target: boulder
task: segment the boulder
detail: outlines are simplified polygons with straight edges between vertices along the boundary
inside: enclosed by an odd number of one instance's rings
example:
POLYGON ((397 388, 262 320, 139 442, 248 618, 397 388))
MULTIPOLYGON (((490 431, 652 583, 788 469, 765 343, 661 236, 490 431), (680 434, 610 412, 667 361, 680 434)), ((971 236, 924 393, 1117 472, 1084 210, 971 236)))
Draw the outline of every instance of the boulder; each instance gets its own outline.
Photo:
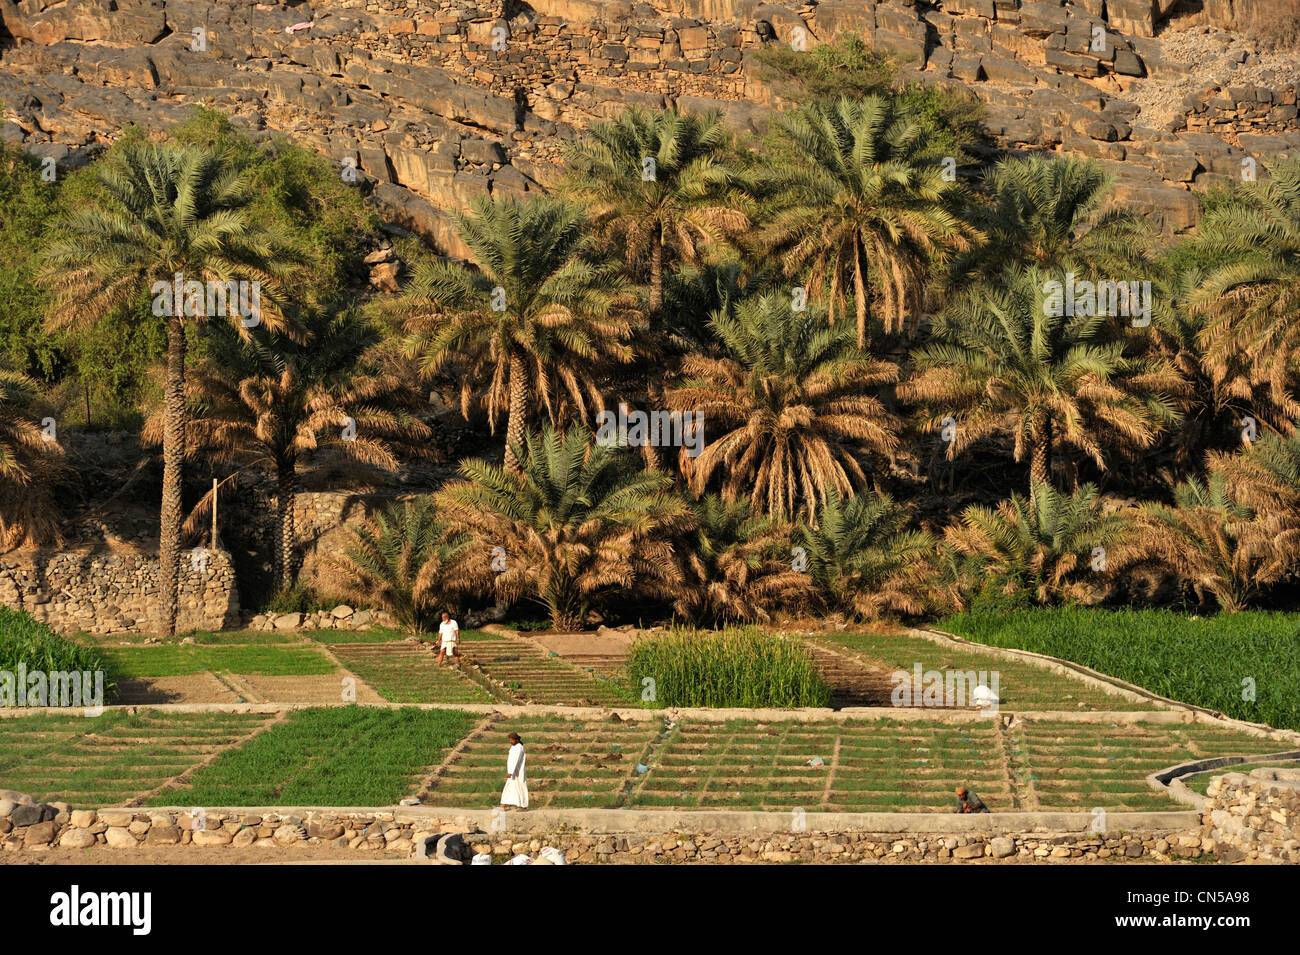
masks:
POLYGON ((232 840, 232 835, 224 830, 214 830, 203 829, 192 832, 191 844, 202 847, 209 847, 229 845, 232 840))
POLYGON ((135 848, 139 844, 137 839, 127 828, 114 826, 107 829, 104 834, 107 845, 111 848, 119 849, 124 848, 135 848))
POLYGON ((78 849, 87 848, 94 845, 96 841, 95 836, 87 828, 75 827, 65 831, 59 840, 59 847, 78 849))
POLYGON ((53 821, 43 821, 27 827, 24 837, 24 847, 47 846, 55 839, 55 825, 53 821))

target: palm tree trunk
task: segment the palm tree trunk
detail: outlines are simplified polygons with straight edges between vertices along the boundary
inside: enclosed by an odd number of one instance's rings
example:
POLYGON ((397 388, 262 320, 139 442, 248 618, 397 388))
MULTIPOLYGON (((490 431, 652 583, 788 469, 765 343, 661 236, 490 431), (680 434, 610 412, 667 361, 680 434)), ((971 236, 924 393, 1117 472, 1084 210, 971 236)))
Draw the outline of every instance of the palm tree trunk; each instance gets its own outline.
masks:
POLYGON ((650 309, 652 314, 656 313, 662 308, 664 296, 663 287, 664 282, 663 267, 663 243, 659 225, 656 224, 651 239, 651 272, 650 309))
POLYGON ((1034 455, 1030 460, 1030 477, 1040 483, 1048 483, 1052 477, 1052 418, 1048 417, 1041 426, 1034 429, 1039 435, 1039 439, 1034 444, 1034 455))
POLYGON ((854 243, 854 266, 855 300, 857 327, 857 343, 859 348, 865 348, 866 342, 867 308, 868 286, 865 276, 862 260, 862 251, 856 237, 854 243))
POLYGON ((527 400, 527 391, 526 370, 524 360, 518 353, 513 353, 510 360, 509 403, 504 464, 506 470, 516 473, 522 473, 522 468, 515 449, 523 447, 525 434, 525 420, 527 400))
POLYGON ((292 587, 296 573, 295 561, 296 535, 294 511, 296 498, 296 457, 291 454, 277 460, 277 522, 278 530, 275 549, 275 565, 274 572, 280 589, 286 591, 292 587))
POLYGON ((182 317, 175 315, 169 318, 167 327, 168 347, 166 372, 163 441, 163 487, 160 520, 160 560, 159 581, 161 605, 159 614, 164 636, 175 635, 179 608, 179 557, 182 517, 183 461, 185 446, 184 369, 186 344, 182 317))

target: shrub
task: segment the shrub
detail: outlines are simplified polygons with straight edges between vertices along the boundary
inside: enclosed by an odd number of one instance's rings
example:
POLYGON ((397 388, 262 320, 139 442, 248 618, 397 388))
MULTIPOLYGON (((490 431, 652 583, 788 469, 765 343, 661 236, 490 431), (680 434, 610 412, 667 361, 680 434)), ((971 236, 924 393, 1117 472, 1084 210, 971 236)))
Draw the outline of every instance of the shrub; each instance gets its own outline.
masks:
POLYGON ((631 646, 628 665, 633 687, 654 688, 653 702, 667 706, 751 707, 787 707, 826 706, 830 691, 818 672, 806 647, 796 639, 762 632, 751 628, 728 628, 715 633, 683 628, 659 636, 638 638, 631 646))

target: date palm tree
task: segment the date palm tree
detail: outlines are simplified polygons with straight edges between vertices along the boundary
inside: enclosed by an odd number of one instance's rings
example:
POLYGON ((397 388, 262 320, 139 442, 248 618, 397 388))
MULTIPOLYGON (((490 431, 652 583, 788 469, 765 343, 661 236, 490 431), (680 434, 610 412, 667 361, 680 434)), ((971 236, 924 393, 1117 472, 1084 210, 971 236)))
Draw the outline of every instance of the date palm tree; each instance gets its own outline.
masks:
POLYGON ((888 613, 919 614, 934 606, 929 580, 937 542, 925 531, 907 529, 909 518, 907 510, 897 505, 888 494, 866 491, 844 501, 833 492, 818 513, 815 525, 802 524, 796 536, 811 579, 823 595, 829 608, 874 620, 888 613))
POLYGON ((694 523, 681 554, 681 588, 673 610, 693 622, 703 622, 715 627, 729 623, 768 622, 774 610, 807 599, 810 590, 808 576, 794 569, 789 528, 761 515, 755 515, 747 501, 726 502, 713 493, 700 498, 692 507, 694 523))
POLYGON ((1240 612, 1270 586, 1293 576, 1300 567, 1300 525, 1265 511, 1256 512, 1232 494, 1226 474, 1212 471, 1205 481, 1193 478, 1176 488, 1174 507, 1153 503, 1143 506, 1131 547, 1134 553, 1158 561, 1161 567, 1173 570, 1191 589, 1202 603, 1211 597, 1224 612, 1240 612))
POLYGON ((693 491, 698 495, 716 478, 727 501, 746 495, 757 510, 783 521, 801 514, 809 518, 833 490, 847 496, 867 482, 867 453, 889 455, 897 446, 898 421, 871 392, 897 380, 898 370, 892 363, 876 360, 856 346, 851 328, 827 325, 820 309, 794 310, 788 297, 774 294, 747 300, 736 307, 734 314, 718 312, 710 323, 724 351, 723 358, 689 355, 683 362, 684 381, 666 395, 671 407, 699 414, 706 445, 698 457, 681 459, 693 491))
MULTIPOLYGON (((296 341, 283 334, 258 329, 246 339, 228 329, 213 330, 208 360, 189 376, 186 448, 188 457, 219 455, 236 458, 243 468, 264 466, 274 471, 277 489, 277 528, 274 551, 274 575, 277 586, 287 590, 296 579, 296 534, 294 514, 300 458, 322 447, 333 447, 357 463, 391 470, 397 467, 402 453, 418 453, 433 432, 416 417, 420 398, 406 380, 368 368, 367 355, 381 340, 376 329, 353 312, 320 310, 307 313, 300 322, 302 337, 296 341)), ((146 424, 143 437, 156 442, 165 432, 163 417, 157 413, 146 424)), ((191 517, 194 522, 212 505, 209 491, 191 517)))
POLYGON ((1222 202, 1206 213, 1195 242, 1222 263, 1209 271, 1191 303, 1207 312, 1208 321, 1202 332, 1211 369, 1221 380, 1238 356, 1248 355, 1249 382, 1266 386, 1272 399, 1292 418, 1300 417, 1300 403, 1296 399, 1297 356, 1300 352, 1300 325, 1295 318, 1300 309, 1300 158, 1269 165, 1269 179, 1243 186, 1234 201, 1222 202))
POLYGON ((294 260, 290 250, 250 218, 249 207, 252 197, 244 171, 223 156, 201 148, 133 142, 95 167, 102 201, 77 209, 56 225, 56 239, 48 249, 41 279, 56 292, 47 320, 55 328, 92 324, 160 284, 170 287, 178 274, 186 281, 260 283, 260 308, 254 317, 229 307, 226 315, 208 315, 205 308, 183 307, 177 300, 164 310, 167 342, 162 436, 164 465, 160 530, 161 626, 167 635, 174 634, 178 611, 179 561, 182 519, 182 463, 185 456, 185 364, 187 327, 212 318, 246 332, 255 319, 264 328, 279 328, 283 323, 276 297, 276 281, 294 260))
POLYGON ((29 542, 39 544, 56 541, 59 536, 53 484, 65 474, 62 450, 57 441, 57 423, 42 425, 40 413, 36 410, 41 386, 28 376, 0 367, 0 546, 7 549, 29 542))
POLYGON ((1076 157, 1052 158, 1037 156, 1003 159, 988 177, 992 203, 983 207, 978 221, 988 241, 954 262, 957 274, 972 272, 997 274, 1008 263, 1020 263, 1047 271, 1076 272, 1082 277, 1107 276, 1117 280, 1132 273, 1149 241, 1149 232, 1142 217, 1130 209, 1106 203, 1114 180, 1099 164, 1076 157))
POLYGON ((955 421, 946 453, 950 460, 991 435, 1010 434, 1015 461, 1029 457, 1032 483, 1049 484, 1056 447, 1085 456, 1105 471, 1107 445, 1149 448, 1160 429, 1179 416, 1173 396, 1183 391, 1183 380, 1164 360, 1127 357, 1124 342, 1111 336, 1107 315, 1058 312, 1044 300, 1044 283, 1052 274, 1013 266, 994 284, 978 286, 954 300, 935 324, 934 341, 914 354, 916 374, 899 387, 899 396, 920 403, 932 413, 926 428, 940 430, 950 415, 955 421))
POLYGON ((858 100, 819 101, 777 120, 789 158, 772 175, 776 206, 761 238, 777 254, 787 277, 800 278, 815 298, 829 288, 829 318, 833 323, 851 297, 855 309, 858 347, 865 347, 873 282, 880 301, 879 318, 887 332, 916 331, 929 271, 955 251, 968 248, 979 234, 954 211, 964 188, 946 172, 942 158, 927 154, 928 125, 893 97, 871 96, 858 100))
POLYGON ((519 472, 516 449, 522 445, 528 416, 539 404, 554 425, 572 415, 581 421, 589 419, 588 403, 600 411, 604 406, 597 373, 601 363, 630 361, 631 323, 639 316, 615 265, 594 264, 585 258, 584 213, 574 206, 541 197, 522 202, 482 197, 474 202, 471 215, 455 217, 458 232, 473 254, 473 267, 438 261, 419 266, 405 299, 415 310, 408 320, 405 347, 425 375, 434 375, 456 360, 462 363, 461 407, 467 418, 476 399, 483 401, 493 433, 503 410, 507 414, 505 468, 519 472))
POLYGON ((635 587, 645 594, 667 596, 678 584, 671 538, 690 520, 687 507, 671 490, 671 478, 659 472, 639 469, 631 453, 598 445, 588 431, 573 427, 564 435, 548 427, 538 436, 527 435, 523 446, 516 449, 519 472, 472 459, 461 464, 462 479, 437 493, 438 508, 450 519, 453 529, 473 535, 487 551, 499 546, 495 590, 505 602, 528 598, 545 608, 556 631, 574 630, 583 624, 594 606, 626 594, 635 587))
POLYGON ((1131 530, 1131 519, 1119 510, 1106 508, 1095 486, 1086 484, 1068 494, 1035 480, 1027 497, 1015 494, 996 508, 974 505, 964 509, 960 523, 945 529, 945 543, 960 557, 973 558, 986 576, 990 574, 1010 589, 1027 588, 1038 603, 1047 604, 1069 599, 1091 600, 1108 588, 1106 573, 1121 569, 1127 552, 1121 548, 1131 530))
POLYGON ((648 261, 651 314, 658 313, 664 304, 664 273, 669 262, 696 263, 703 249, 726 249, 751 226, 754 201, 750 186, 740 169, 732 136, 716 111, 702 115, 684 114, 675 109, 647 110, 635 106, 626 108, 615 121, 596 123, 568 152, 569 175, 565 187, 568 194, 585 206, 597 236, 620 243, 630 269, 648 261))
POLYGON ((1233 496, 1247 506, 1300 521, 1300 431, 1285 437, 1278 435, 1264 435, 1238 453, 1210 453, 1208 461, 1210 470, 1223 475, 1233 496))
POLYGON ((487 587, 490 579, 487 562, 478 543, 466 534, 453 532, 428 496, 409 501, 395 502, 372 517, 365 525, 353 531, 353 540, 341 555, 338 587, 342 595, 389 611, 406 627, 420 632, 433 624, 436 611, 454 600, 487 587))

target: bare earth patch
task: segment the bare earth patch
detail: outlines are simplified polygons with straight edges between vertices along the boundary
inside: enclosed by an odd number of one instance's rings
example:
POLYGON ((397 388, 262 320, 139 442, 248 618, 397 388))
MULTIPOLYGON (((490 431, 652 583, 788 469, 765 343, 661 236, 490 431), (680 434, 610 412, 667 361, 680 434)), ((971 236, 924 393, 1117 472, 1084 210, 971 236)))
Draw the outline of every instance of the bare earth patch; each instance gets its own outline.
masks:
POLYGON ((119 696, 117 702, 125 704, 192 703, 228 703, 239 702, 239 695, 209 671, 196 674, 183 676, 120 679, 118 684, 119 696))

